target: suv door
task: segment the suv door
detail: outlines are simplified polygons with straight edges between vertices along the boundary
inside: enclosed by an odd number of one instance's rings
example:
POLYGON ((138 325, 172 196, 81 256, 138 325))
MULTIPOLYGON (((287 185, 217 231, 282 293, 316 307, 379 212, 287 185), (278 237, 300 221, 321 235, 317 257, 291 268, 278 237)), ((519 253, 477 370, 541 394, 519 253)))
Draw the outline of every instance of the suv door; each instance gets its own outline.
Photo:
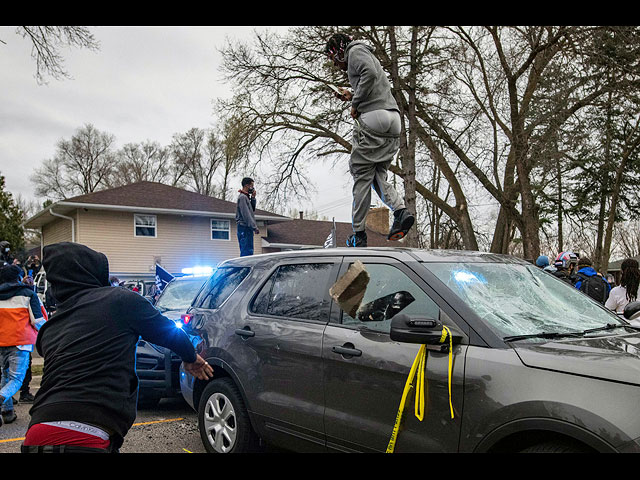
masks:
POLYGON ((296 450, 323 451, 325 447, 323 418, 324 412, 324 393, 322 387, 322 341, 324 329, 329 320, 330 303, 329 288, 335 282, 341 258, 310 257, 300 259, 288 259, 281 262, 270 273, 249 305, 247 316, 237 325, 235 345, 229 345, 229 350, 236 347, 244 349, 243 356, 251 359, 251 364, 246 366, 248 375, 245 387, 254 418, 258 418, 271 441, 285 447, 293 438, 296 450))
MULTIPOLYGON (((391 320, 381 312, 369 312, 368 318, 352 318, 334 302, 332 308, 338 310, 338 322, 329 324, 325 330, 323 351, 325 396, 326 401, 325 426, 328 447, 335 450, 384 452, 391 437, 406 380, 420 346, 392 341, 389 336, 391 320)), ((395 444, 395 452, 420 452, 457 451, 461 424, 465 345, 456 345, 453 353, 452 399, 455 417, 451 420, 448 385, 448 354, 428 350, 426 365, 425 406, 424 420, 420 422, 414 414, 414 394, 409 394, 405 405, 404 420, 395 444)), ((345 257, 339 276, 344 274, 351 263, 357 260, 361 260, 370 276, 362 305, 398 292, 408 292, 409 304, 400 309, 402 313, 441 320, 446 325, 451 325, 451 320, 425 290, 431 291, 416 274, 400 261, 387 257, 345 257)))

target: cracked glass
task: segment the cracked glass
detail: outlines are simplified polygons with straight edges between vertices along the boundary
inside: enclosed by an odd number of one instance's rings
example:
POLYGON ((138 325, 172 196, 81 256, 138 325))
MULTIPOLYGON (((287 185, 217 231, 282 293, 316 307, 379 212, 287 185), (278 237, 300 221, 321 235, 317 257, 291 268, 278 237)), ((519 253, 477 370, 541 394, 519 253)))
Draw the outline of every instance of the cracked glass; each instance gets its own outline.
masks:
POLYGON ((602 327, 610 323, 622 323, 616 316, 566 282, 558 279, 534 266, 517 264, 485 263, 424 263, 423 265, 432 272, 489 326, 501 336, 526 335, 544 333, 563 333, 581 331, 586 329, 602 327))

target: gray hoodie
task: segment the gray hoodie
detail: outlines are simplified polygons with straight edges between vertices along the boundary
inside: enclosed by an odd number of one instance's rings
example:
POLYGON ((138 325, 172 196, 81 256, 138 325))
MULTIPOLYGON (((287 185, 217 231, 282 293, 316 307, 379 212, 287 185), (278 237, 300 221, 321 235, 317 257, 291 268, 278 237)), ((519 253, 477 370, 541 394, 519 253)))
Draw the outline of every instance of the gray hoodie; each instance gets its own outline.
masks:
POLYGON ((236 220, 237 224, 241 226, 248 227, 255 231, 258 228, 255 220, 254 210, 255 212, 256 201, 254 197, 250 198, 247 194, 240 193, 237 201, 236 220))
POLYGON ((399 111, 397 103, 391 92, 390 84, 380 63, 373 53, 373 48, 360 41, 353 41, 346 47, 345 54, 347 65, 347 73, 353 92, 352 105, 359 113, 363 113, 381 109, 399 111))

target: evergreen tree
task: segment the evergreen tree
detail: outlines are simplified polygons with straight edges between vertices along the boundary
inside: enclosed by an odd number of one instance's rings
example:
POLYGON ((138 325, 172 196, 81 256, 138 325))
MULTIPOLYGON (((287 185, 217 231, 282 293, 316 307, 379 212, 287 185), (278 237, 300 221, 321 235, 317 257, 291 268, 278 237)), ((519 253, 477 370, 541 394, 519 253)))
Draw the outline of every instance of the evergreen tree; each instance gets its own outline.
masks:
POLYGON ((4 176, 0 175, 0 241, 8 241, 11 245, 11 249, 14 254, 18 251, 24 248, 24 229, 22 225, 23 217, 23 212, 16 204, 11 193, 5 190, 5 180, 4 176))

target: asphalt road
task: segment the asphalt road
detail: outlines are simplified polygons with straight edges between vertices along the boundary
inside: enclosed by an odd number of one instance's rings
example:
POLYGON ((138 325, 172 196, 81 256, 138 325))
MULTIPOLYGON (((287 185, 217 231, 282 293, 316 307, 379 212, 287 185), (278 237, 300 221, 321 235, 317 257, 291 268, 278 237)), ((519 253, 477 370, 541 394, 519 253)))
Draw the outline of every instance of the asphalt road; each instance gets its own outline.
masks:
MULTIPOLYGON (((121 453, 206 453, 199 436, 197 424, 197 415, 181 397, 162 399, 158 406, 152 409, 139 409, 135 422, 126 437, 123 445, 120 449, 121 453)), ((17 403, 14 407, 18 417, 14 422, 0 426, 0 453, 19 453, 21 444, 26 433, 30 418, 29 411, 31 404, 23 404, 17 403)), ((30 384, 31 393, 35 394, 39 387, 41 376, 34 376, 30 384)), ((43 359, 35 354, 33 359, 34 365, 41 364, 43 359)), ((19 394, 15 394, 14 399, 18 398, 19 394)))
MULTIPOLYGON (((197 414, 180 398, 174 399, 163 399, 155 409, 139 410, 134 424, 130 430, 120 451, 122 453, 206 453, 199 436, 197 424, 197 414)), ((6 424, 0 427, 0 453, 19 453, 21 444, 28 426, 30 404, 17 404, 15 409, 18 416, 17 420, 10 424, 6 424)))
MULTIPOLYGON (((129 431, 119 453, 153 454, 158 453, 206 453, 198 432, 197 413, 180 397, 162 399, 157 407, 150 409, 138 409, 137 416, 133 426, 129 431)), ((0 426, 0 453, 19 453, 21 444, 25 436, 30 419, 29 410, 32 404, 22 404, 18 402, 13 405, 18 418, 14 422, 0 426)), ((30 384, 31 393, 35 394, 39 387, 41 376, 34 376, 30 384)), ((266 446, 264 452, 269 453, 277 453, 282 451, 274 447, 266 446)), ((34 365, 42 363, 42 359, 36 354, 33 359, 34 365)), ((19 394, 15 394, 14 399, 18 398, 19 394)))

